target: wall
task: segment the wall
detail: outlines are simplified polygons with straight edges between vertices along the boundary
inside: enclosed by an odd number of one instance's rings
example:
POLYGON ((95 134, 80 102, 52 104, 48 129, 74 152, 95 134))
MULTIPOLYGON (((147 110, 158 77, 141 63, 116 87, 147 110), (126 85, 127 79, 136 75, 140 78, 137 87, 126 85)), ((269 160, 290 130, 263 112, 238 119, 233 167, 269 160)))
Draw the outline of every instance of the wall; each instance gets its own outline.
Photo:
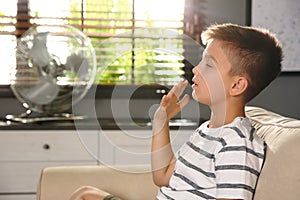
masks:
POLYGON ((252 25, 254 26, 263 27, 268 29, 275 33, 278 38, 281 42, 283 46, 284 57, 283 64, 283 70, 288 71, 300 71, 300 33, 300 5, 299 0, 286 0, 282 1, 266 0, 252 0, 252 25))
POLYGON ((300 75, 298 72, 297 75, 289 75, 281 76, 276 79, 263 91, 254 99, 248 105, 257 105, 284 115, 300 119, 300 108, 299 104, 300 96, 300 75))

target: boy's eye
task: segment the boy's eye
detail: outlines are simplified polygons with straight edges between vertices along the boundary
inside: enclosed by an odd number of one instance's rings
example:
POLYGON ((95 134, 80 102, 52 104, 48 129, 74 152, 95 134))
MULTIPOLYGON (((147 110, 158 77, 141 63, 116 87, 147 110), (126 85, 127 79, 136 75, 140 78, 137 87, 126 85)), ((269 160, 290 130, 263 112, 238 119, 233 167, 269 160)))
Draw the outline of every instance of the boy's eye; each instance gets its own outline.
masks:
POLYGON ((214 65, 211 59, 210 58, 206 58, 205 63, 206 67, 213 68, 214 66, 214 65))
POLYGON ((213 65, 208 63, 206 63, 206 66, 210 68, 213 68, 213 65))

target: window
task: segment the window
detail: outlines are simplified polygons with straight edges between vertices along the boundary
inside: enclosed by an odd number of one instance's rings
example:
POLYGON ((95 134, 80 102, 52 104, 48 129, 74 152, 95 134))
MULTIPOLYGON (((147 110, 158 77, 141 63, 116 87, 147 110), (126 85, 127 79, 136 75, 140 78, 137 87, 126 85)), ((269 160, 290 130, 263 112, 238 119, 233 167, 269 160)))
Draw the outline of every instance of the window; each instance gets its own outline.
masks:
MULTIPOLYGON (((0 24, 0 39, 5 48, 1 48, 1 55, 5 57, 8 62, 3 65, 10 66, 15 65, 14 50, 16 43, 16 38, 26 31, 29 27, 34 25, 61 24, 69 24, 74 26, 83 31, 86 35, 90 37, 96 52, 98 69, 95 79, 96 84, 112 85, 116 84, 127 85, 157 84, 162 85, 172 85, 184 76, 188 77, 191 70, 186 70, 190 67, 186 61, 184 55, 187 44, 182 36, 185 32, 185 27, 187 23, 191 30, 191 24, 184 21, 190 14, 184 14, 185 9, 190 6, 183 0, 100 0, 54 0, 50 1, 30 0, 12 0, 5 3, 1 1, 0 12, 1 23, 0 24)), ((5 75, 1 80, 0 84, 9 84, 9 67, 6 67, 6 72, 1 74, 5 75)), ((192 16, 194 21, 197 16, 192 16)))
POLYGON ((12 0, 8 1, 0 1, 0 36, 1 44, 0 53, 2 64, 0 84, 9 84, 9 67, 15 65, 14 50, 16 43, 16 37, 18 37, 31 26, 35 25, 56 24, 69 24, 78 28, 91 38, 97 56, 98 70, 95 81, 96 84, 111 85, 117 84, 122 85, 136 85, 147 84, 172 85, 182 77, 191 80, 192 75, 191 69, 201 59, 201 53, 195 44, 200 42, 200 35, 203 29, 211 23, 230 22, 249 25, 251 0, 228 0, 224 1, 214 0, 207 1, 203 0, 53 0, 49 1, 31 0, 12 0))

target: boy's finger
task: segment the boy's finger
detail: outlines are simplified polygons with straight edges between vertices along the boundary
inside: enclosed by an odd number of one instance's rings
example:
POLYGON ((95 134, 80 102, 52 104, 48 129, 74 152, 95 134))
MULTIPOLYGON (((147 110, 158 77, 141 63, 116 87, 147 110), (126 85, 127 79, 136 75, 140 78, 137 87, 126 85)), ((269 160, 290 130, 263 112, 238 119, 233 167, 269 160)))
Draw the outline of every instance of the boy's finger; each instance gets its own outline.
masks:
POLYGON ((188 82, 187 80, 183 80, 185 81, 180 81, 177 86, 176 89, 175 94, 178 99, 179 99, 179 98, 182 94, 187 86, 188 82))
POLYGON ((177 102, 179 98, 178 94, 176 93, 178 93, 177 90, 178 90, 177 87, 178 86, 173 86, 173 87, 169 92, 167 95, 167 100, 171 102, 175 102, 173 101, 177 102))
POLYGON ((181 109, 188 104, 188 103, 190 99, 189 95, 185 94, 183 98, 178 102, 179 104, 181 109))
POLYGON ((176 86, 175 84, 171 89, 168 94, 171 94, 169 95, 174 94, 176 96, 178 95, 176 95, 178 88, 177 84, 176 86))
POLYGON ((163 95, 162 100, 161 98, 161 103, 159 103, 163 106, 165 106, 167 101, 167 95, 163 95))
POLYGON ((183 81, 182 79, 178 84, 173 86, 169 93, 171 97, 172 93, 173 94, 177 97, 178 100, 185 89, 188 83, 187 80, 183 81))

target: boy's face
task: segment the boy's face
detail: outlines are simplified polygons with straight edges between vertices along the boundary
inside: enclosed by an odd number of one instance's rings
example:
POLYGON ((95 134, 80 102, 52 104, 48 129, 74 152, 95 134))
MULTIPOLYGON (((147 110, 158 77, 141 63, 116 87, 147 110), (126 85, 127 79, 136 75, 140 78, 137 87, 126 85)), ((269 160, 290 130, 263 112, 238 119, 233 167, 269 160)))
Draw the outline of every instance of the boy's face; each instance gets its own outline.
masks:
POLYGON ((219 105, 225 105, 227 96, 232 83, 232 77, 229 72, 231 68, 231 65, 226 55, 224 50, 224 46, 222 46, 222 42, 217 40, 212 40, 208 45, 203 53, 203 56, 201 61, 197 66, 193 68, 193 72, 194 76, 192 80, 195 83, 192 85, 193 91, 192 95, 195 100, 210 106, 219 105))

